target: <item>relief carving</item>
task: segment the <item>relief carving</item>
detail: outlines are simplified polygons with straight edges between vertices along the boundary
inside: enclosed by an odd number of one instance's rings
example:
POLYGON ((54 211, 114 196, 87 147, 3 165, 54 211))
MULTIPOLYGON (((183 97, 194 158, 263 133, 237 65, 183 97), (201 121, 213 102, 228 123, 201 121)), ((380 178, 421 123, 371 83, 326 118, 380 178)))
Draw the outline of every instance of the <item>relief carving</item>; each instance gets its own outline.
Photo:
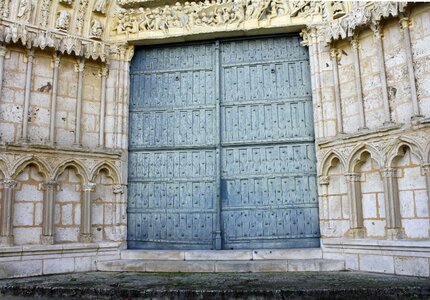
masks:
POLYGON ((333 19, 337 19, 345 15, 346 11, 345 13, 344 4, 340 1, 334 1, 331 3, 331 7, 333 14, 333 19))
POLYGON ((70 16, 71 17, 69 12, 65 10, 61 10, 58 14, 58 16, 55 25, 57 29, 67 31, 69 27, 70 20, 70 16))
POLYGON ((76 32, 77 34, 81 34, 82 33, 82 29, 84 25, 84 20, 85 16, 86 8, 88 4, 88 0, 80 0, 79 5, 78 12, 76 16, 76 32))
POLYGON ((260 21, 265 20, 269 23, 274 18, 290 14, 294 16, 306 17, 311 15, 320 13, 321 9, 321 3, 313 1, 253 0, 240 0, 236 1, 230 0, 207 0, 203 2, 193 2, 177 3, 173 5, 166 5, 163 7, 147 8, 139 7, 138 9, 132 8, 127 10, 123 10, 117 15, 114 30, 117 34, 132 33, 136 33, 139 31, 160 31, 167 33, 170 28, 182 28, 190 31, 192 27, 213 26, 226 26, 233 23, 237 28, 244 22, 250 20, 260 21))
POLYGON ((0 17, 2 17, 7 18, 9 15, 9 0, 2 0, 4 1, 0 1, 0 17))
POLYGON ((90 35, 91 38, 95 38, 100 39, 102 36, 103 31, 103 27, 101 21, 95 18, 91 20, 91 24, 90 35))
MULTIPOLYGON (((378 21, 382 19, 391 16, 395 17, 404 11, 409 2, 382 2, 364 3, 364 5, 354 5, 352 10, 346 14, 342 2, 336 1, 331 3, 331 8, 333 15, 333 22, 326 22, 322 27, 321 31, 326 41, 329 42, 333 40, 345 39, 353 36, 356 28, 369 25, 372 22, 378 21)), ((327 12, 322 12, 326 15, 327 15, 327 12)))
POLYGON ((59 0, 59 4, 60 3, 64 5, 68 5, 71 6, 73 4, 73 0, 59 0))
POLYGON ((41 6, 41 11, 40 22, 39 24, 44 27, 46 27, 48 22, 49 15, 49 11, 51 2, 50 0, 43 0, 41 6))
POLYGON ((18 7, 17 18, 20 21, 26 22, 30 22, 31 16, 33 9, 33 5, 32 0, 21 0, 18 7))
POLYGON ((107 13, 106 12, 107 2, 107 0, 96 0, 96 1, 93 8, 93 12, 97 12, 103 14, 107 13))

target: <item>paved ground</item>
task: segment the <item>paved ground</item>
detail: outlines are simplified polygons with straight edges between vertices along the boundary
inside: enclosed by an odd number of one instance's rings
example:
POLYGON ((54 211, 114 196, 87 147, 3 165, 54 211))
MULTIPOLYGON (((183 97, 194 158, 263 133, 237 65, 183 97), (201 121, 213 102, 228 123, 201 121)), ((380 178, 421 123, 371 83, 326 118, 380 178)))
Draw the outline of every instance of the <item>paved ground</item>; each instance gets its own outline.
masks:
POLYGON ((139 299, 276 299, 424 299, 430 299, 430 279, 355 272, 285 273, 176 273, 165 274, 145 273, 93 272, 87 273, 58 275, 15 279, 0 280, 0 297, 17 300, 31 299, 139 299))

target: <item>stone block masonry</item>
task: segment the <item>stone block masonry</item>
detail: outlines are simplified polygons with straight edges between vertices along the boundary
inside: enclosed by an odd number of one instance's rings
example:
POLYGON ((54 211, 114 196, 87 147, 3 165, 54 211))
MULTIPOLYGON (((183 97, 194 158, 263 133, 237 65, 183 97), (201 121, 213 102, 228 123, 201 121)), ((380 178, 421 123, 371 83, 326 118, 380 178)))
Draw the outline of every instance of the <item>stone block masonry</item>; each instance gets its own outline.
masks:
POLYGON ((302 29, 303 43, 309 50, 317 160, 320 225, 324 258, 345 260, 348 269, 429 277, 430 145, 430 7, 429 3, 361 2, 269 1, 267 7, 255 6, 255 0, 242 4, 227 0, 223 9, 214 11, 211 2, 195 4, 194 10, 181 3, 175 9, 169 5, 158 8, 155 2, 147 11, 135 0, 109 1, 2 1, 0 8, 0 277, 30 276, 66 272, 92 271, 97 260, 116 259, 127 241, 127 214, 128 112, 130 87, 129 70, 135 44, 152 44, 256 34, 274 34, 302 29), (173 20, 167 21, 159 16, 162 11, 171 12, 173 20), (153 23, 142 20, 148 14, 158 18, 153 23), (182 16, 174 20, 175 11, 182 16))

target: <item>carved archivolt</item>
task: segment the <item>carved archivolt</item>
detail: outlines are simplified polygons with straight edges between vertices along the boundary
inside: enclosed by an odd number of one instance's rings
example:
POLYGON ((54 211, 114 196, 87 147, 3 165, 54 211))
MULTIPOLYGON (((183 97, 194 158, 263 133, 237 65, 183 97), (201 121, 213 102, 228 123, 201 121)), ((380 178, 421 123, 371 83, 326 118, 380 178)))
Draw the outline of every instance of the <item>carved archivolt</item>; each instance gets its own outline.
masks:
MULTIPOLYGON (((105 61, 111 52, 109 44, 99 41, 95 41, 54 31, 38 29, 33 26, 30 26, 26 24, 14 23, 3 20, 3 23, 0 23, 0 42, 9 43, 16 43, 21 42, 23 46, 30 48, 34 47, 42 49, 48 48, 52 48, 62 53, 72 54, 72 52, 79 56, 83 56, 87 58, 98 59, 105 61)), ((59 29, 63 26, 68 26, 65 20, 57 23, 59 29)))
POLYGON ((373 22, 379 22, 382 18, 386 18, 393 15, 395 17, 405 11, 408 2, 383 2, 358 2, 350 12, 341 18, 335 19, 330 22, 326 22, 322 25, 318 26, 320 34, 326 42, 330 42, 334 40, 344 39, 353 36, 356 28, 369 25, 373 22))
MULTIPOLYGON (((148 8, 139 7, 138 9, 132 8, 123 10, 117 15, 115 25, 113 29, 117 34, 132 33, 136 33, 140 31, 160 31, 167 33, 170 28, 182 28, 187 30, 191 30, 196 27, 212 26, 225 26, 231 24, 238 27, 243 23, 249 20, 254 20, 258 21, 265 20, 269 22, 274 18, 287 15, 294 17, 305 17, 321 13, 321 2, 317 1, 296 1, 274 0, 241 0, 237 1, 229 0, 207 0, 203 2, 190 2, 180 3, 178 2, 174 5, 166 5, 162 7, 148 8)), ((118 3, 124 6, 133 4, 137 1, 131 1, 123 0, 118 3)))

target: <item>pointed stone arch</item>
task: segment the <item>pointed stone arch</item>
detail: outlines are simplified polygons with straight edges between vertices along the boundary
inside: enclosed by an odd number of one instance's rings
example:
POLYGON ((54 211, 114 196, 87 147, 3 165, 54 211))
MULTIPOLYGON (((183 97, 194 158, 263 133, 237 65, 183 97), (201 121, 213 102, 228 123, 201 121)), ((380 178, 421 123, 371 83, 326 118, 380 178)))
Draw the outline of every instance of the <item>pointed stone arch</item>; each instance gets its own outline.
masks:
POLYGON ((91 170, 89 178, 91 183, 93 183, 95 188, 91 192, 86 194, 90 201, 87 207, 89 211, 90 216, 87 220, 87 229, 92 241, 100 242, 102 241, 113 240, 118 231, 116 227, 120 221, 117 213, 120 209, 121 195, 115 190, 122 185, 120 185, 121 181, 119 173, 114 164, 107 161, 101 161, 91 170))
POLYGON ((430 141, 426 146, 425 151, 424 149, 424 153, 425 163, 430 164, 430 141))
POLYGON ((38 169, 39 173, 43 174, 44 179, 46 180, 50 177, 51 170, 49 166, 45 161, 38 157, 33 155, 31 156, 27 156, 17 161, 14 165, 11 171, 11 178, 16 179, 19 175, 27 166, 31 165, 35 165, 38 169))
POLYGON ((0 175, 3 175, 4 178, 9 178, 10 176, 9 170, 9 166, 7 161, 4 157, 0 156, 0 175))
POLYGON ((412 154, 416 156, 419 160, 421 165, 425 160, 425 153, 423 149, 411 139, 405 137, 401 137, 394 140, 387 149, 384 155, 384 166, 389 167, 387 168, 393 167, 393 161, 398 157, 404 155, 405 151, 405 147, 409 148, 412 154))
POLYGON ((82 178, 84 183, 88 182, 88 174, 86 170, 85 164, 79 160, 75 159, 68 159, 64 161, 63 161, 55 167, 53 172, 52 173, 52 178, 55 182, 56 181, 60 175, 64 172, 66 168, 70 167, 75 168, 77 172, 82 178))
POLYGON ((94 182, 99 173, 103 170, 107 170, 108 176, 113 180, 114 184, 120 184, 121 180, 119 173, 120 174, 115 165, 107 161, 102 161, 96 165, 90 173, 89 176, 89 181, 94 182))
POLYGON ((357 167, 362 163, 365 155, 368 154, 378 165, 380 168, 383 164, 382 161, 382 157, 378 150, 374 147, 370 145, 366 144, 358 144, 352 151, 347 161, 347 169, 349 173, 354 173, 357 171, 357 167))
POLYGON ((320 167, 319 174, 323 176, 328 176, 329 169, 332 167, 336 159, 341 163, 341 164, 345 171, 347 166, 345 159, 338 151, 334 150, 331 150, 324 156, 321 162, 320 167))

